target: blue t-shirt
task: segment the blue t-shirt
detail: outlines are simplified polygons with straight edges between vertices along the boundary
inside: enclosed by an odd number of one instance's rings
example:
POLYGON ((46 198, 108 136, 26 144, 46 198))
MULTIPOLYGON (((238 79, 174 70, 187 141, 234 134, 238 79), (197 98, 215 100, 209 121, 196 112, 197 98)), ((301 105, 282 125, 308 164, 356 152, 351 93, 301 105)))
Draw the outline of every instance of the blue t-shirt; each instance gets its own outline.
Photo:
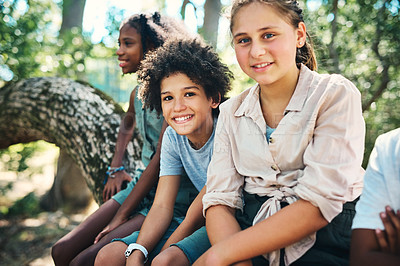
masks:
POLYGON ((173 175, 181 175, 185 173, 199 192, 205 184, 207 177, 207 169, 210 162, 213 151, 213 146, 215 127, 217 119, 214 119, 213 131, 207 143, 201 148, 197 150, 192 148, 187 137, 177 134, 172 127, 168 127, 165 131, 161 148, 160 171, 160 176, 173 175))

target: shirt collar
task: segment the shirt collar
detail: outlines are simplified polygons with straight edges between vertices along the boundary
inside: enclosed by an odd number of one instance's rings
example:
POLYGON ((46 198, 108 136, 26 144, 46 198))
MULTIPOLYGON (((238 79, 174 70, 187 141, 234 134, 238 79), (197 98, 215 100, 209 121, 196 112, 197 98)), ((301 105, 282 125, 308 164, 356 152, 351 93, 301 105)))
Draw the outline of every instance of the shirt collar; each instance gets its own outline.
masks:
MULTIPOLYGON (((289 111, 301 111, 304 105, 308 95, 313 79, 313 75, 311 70, 306 66, 302 64, 300 70, 299 78, 294 92, 288 105, 285 110, 285 113, 289 111)), ((259 94, 260 88, 258 84, 257 84, 250 88, 248 93, 236 111, 234 116, 246 116, 253 117, 257 114, 258 116, 261 112, 261 107, 259 101, 259 94)))

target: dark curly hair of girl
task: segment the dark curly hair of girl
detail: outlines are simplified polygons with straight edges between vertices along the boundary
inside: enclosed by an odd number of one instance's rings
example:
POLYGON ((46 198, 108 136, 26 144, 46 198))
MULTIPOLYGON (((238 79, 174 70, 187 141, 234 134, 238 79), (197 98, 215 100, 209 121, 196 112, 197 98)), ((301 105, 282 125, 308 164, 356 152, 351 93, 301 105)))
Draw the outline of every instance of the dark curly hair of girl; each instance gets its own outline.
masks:
POLYGON ((135 14, 125 19, 120 26, 120 30, 125 24, 129 24, 132 27, 136 29, 141 36, 143 50, 144 56, 149 50, 157 48, 163 44, 168 38, 177 38, 181 39, 186 38, 189 36, 194 37, 193 34, 189 33, 183 23, 171 17, 166 16, 162 16, 157 11, 153 14, 135 14))
MULTIPOLYGON (((201 41, 197 39, 185 40, 178 40, 168 40, 164 45, 149 53, 143 61, 138 72, 138 79, 141 84, 139 90, 139 97, 143 102, 145 107, 147 107, 151 110, 155 109, 159 115, 162 113, 160 89, 161 81, 165 78, 177 73, 181 73, 186 75, 195 83, 203 87, 208 98, 212 98, 216 102, 223 102, 227 93, 230 89, 230 83, 233 77, 228 67, 220 61, 218 54, 213 51, 212 47, 205 44, 201 41)), ((212 110, 214 116, 218 115, 219 111, 218 108, 212 110)))

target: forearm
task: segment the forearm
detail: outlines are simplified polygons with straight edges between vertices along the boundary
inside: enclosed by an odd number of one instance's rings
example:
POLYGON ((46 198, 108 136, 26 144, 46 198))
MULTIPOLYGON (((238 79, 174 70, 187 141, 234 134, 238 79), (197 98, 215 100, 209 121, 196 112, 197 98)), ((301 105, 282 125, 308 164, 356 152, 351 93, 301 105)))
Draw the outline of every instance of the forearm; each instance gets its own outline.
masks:
POLYGON ((245 230, 235 234, 213 245, 214 252, 218 255, 225 264, 230 264, 248 259, 280 249, 286 246, 290 245, 315 232, 327 224, 327 222, 323 217, 318 208, 314 206, 308 201, 300 200, 282 209, 274 215, 255 225, 245 230))
POLYGON ((142 200, 150 191, 154 187, 157 182, 159 178, 159 170, 160 166, 159 157, 159 153, 156 153, 144 171, 136 184, 128 196, 123 203, 118 211, 117 215, 121 214, 124 215, 129 215, 139 204, 142 200))
POLYGON ((146 168, 143 172, 137 183, 133 188, 131 192, 126 199, 119 210, 119 213, 126 215, 128 215, 136 208, 143 198, 147 195, 157 182, 159 180, 160 162, 161 147, 162 139, 164 132, 168 125, 164 120, 164 122, 161 131, 156 151, 153 157, 146 168))
POLYGON ((352 232, 351 246, 350 255, 350 266, 362 266, 385 265, 400 265, 400 257, 393 254, 387 252, 383 252, 381 248, 378 243, 376 235, 375 230, 371 229, 354 229, 352 232))
POLYGON ((186 216, 184 220, 169 238, 161 250, 168 248, 171 244, 176 243, 188 236, 192 234, 201 227, 205 224, 205 220, 202 214, 202 198, 206 190, 204 186, 190 206, 187 212, 186 216))
POLYGON ((117 138, 116 143, 115 149, 111 164, 112 167, 118 167, 122 165, 123 157, 127 146, 130 141, 131 141, 133 134, 135 126, 135 120, 134 113, 130 112, 127 112, 121 121, 117 138))
POLYGON ((207 209, 206 214, 206 228, 209 236, 210 242, 213 245, 224 240, 237 232, 242 231, 235 217, 235 209, 225 206, 221 205, 217 205, 211 207, 207 209))

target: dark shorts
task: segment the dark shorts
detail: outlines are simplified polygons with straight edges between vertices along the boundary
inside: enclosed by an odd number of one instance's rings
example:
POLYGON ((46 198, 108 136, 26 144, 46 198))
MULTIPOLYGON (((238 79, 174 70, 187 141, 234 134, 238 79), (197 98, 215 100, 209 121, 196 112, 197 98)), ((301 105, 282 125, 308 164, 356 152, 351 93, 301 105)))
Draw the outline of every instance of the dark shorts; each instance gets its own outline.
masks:
POLYGON ((191 235, 187 237, 175 244, 170 245, 172 246, 176 246, 182 250, 188 259, 190 263, 191 264, 192 264, 204 253, 211 247, 211 245, 209 241, 205 226, 203 226, 191 235))
MULTIPOLYGON (((290 265, 298 266, 329 265, 341 266, 349 264, 349 255, 351 235, 351 227, 355 212, 355 204, 357 200, 352 202, 348 202, 343 205, 343 211, 331 221, 328 225, 317 231, 316 241, 313 247, 309 250, 300 258, 290 265)), ((242 229, 243 230, 251 226, 254 218, 262 204, 269 198, 267 197, 261 197, 257 195, 244 192, 244 198, 245 204, 243 214, 240 210, 236 212, 236 217, 242 229)), ((260 256, 253 259, 253 265, 268 265, 268 261, 264 257, 260 256)), ((281 253, 281 266, 283 261, 282 251, 281 253)), ((282 207, 285 207, 287 204, 283 202, 282 207)))

